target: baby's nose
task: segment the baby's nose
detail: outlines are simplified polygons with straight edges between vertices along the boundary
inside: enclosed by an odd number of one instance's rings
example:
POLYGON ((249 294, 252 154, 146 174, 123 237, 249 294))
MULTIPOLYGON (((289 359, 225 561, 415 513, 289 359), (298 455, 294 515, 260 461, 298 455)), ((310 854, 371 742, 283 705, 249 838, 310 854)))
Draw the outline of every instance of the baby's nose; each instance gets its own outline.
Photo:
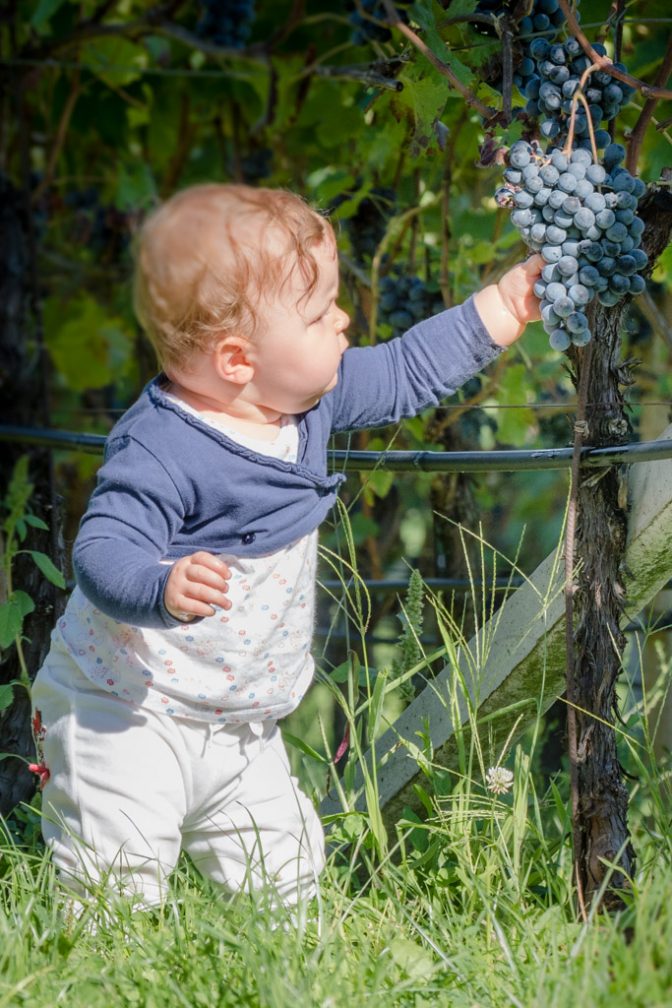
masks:
POLYGON ((350 321, 350 317, 344 310, 339 307, 338 310, 339 313, 337 321, 337 325, 340 332, 342 333, 349 327, 350 321))

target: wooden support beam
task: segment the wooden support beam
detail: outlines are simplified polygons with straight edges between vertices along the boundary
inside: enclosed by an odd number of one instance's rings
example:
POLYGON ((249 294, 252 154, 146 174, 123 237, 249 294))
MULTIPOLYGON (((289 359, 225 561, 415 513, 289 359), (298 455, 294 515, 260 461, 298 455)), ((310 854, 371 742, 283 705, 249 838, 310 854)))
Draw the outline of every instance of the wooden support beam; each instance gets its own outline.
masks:
MULTIPOLYGON (((469 706, 487 731, 488 744, 495 753, 519 720, 520 732, 564 692, 565 673, 563 561, 556 553, 548 557, 522 586, 514 591, 496 614, 456 657, 463 688, 454 690, 455 669, 447 665, 379 739, 366 758, 370 766, 376 758, 379 795, 385 819, 390 825, 398 820, 405 806, 417 809, 420 805, 413 785, 423 782, 416 755, 426 735, 431 741, 433 764, 449 769, 457 767, 456 725, 469 723, 469 706)), ((636 615, 672 577, 672 459, 635 464, 629 474, 630 507, 626 581, 627 593, 626 614, 636 615)), ((328 794, 320 808, 323 815, 343 811, 339 799, 328 794)), ((353 808, 364 808, 359 774, 353 808)), ((660 438, 672 437, 672 426, 660 438)))

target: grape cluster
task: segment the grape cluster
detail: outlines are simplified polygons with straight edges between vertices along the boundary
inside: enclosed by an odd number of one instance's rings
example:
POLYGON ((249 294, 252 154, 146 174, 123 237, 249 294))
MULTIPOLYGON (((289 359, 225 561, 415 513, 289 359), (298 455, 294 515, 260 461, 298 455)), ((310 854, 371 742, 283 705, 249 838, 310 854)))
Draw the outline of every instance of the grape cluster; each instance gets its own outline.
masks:
MULTIPOLYGON (((543 38, 553 41, 566 20, 557 0, 533 0, 530 12, 519 20, 517 27, 517 33, 519 37, 521 57, 514 68, 513 82, 524 95, 529 81, 538 75, 535 59, 529 51, 533 40, 526 37, 533 35, 539 37, 539 33, 543 33, 543 38)), ((489 14, 496 18, 511 14, 516 5, 515 0, 478 0, 476 12, 480 14, 489 14)), ((479 33, 495 36, 496 28, 479 22, 472 25, 479 33)), ((502 83, 501 78, 492 85, 501 91, 502 83)))
POLYGON ((265 146, 253 146, 249 151, 240 157, 240 168, 243 180, 247 184, 254 184, 267 178, 272 174, 273 168, 273 159, 274 155, 273 150, 265 146))
MULTIPOLYGON (((565 22, 565 17, 559 5, 558 0, 533 0, 529 14, 522 17, 518 24, 518 33, 522 36, 543 32, 553 36, 565 22)), ((495 17, 510 15, 516 3, 505 0, 478 0, 476 12, 480 14, 491 14, 495 17)))
POLYGON ((100 200, 100 192, 93 186, 84 189, 70 190, 63 195, 63 206, 70 212, 69 225, 71 229, 71 240, 82 249, 86 248, 99 261, 117 261, 130 247, 131 232, 129 216, 112 204, 103 204, 100 200))
MULTIPOLYGON (((564 42, 551 43, 546 38, 539 37, 532 40, 529 49, 529 61, 534 63, 536 70, 527 77, 523 93, 527 99, 526 112, 533 117, 543 116, 539 131, 545 138, 559 145, 567 135, 573 98, 579 89, 581 76, 591 64, 577 39, 570 37, 564 42)), ((605 71, 597 70, 589 76, 583 91, 588 107, 579 104, 575 115, 574 134, 578 139, 577 146, 591 147, 589 117, 592 123, 596 146, 601 149, 611 143, 608 131, 598 128, 601 122, 613 119, 634 94, 634 90, 605 71)), ((606 55, 606 49, 599 43, 593 46, 599 55, 606 55)), ((625 70, 623 64, 615 63, 615 68, 625 70)))
POLYGON ((358 261, 362 262, 373 257, 379 244, 383 237, 389 219, 394 211, 396 196, 393 189, 386 187, 373 187, 367 196, 360 201, 356 211, 345 223, 345 227, 350 239, 353 254, 358 261))
POLYGON ((640 246, 644 223, 636 214, 639 198, 645 190, 644 184, 621 165, 626 152, 620 144, 609 144, 604 151, 602 164, 596 163, 588 150, 577 146, 569 155, 558 147, 545 154, 537 142, 518 141, 511 147, 504 176, 506 184, 495 192, 497 205, 512 207, 511 220, 528 246, 541 254, 546 264, 534 291, 541 300, 542 321, 554 350, 566 350, 570 344, 585 345, 591 337, 586 308, 596 295, 602 305, 614 305, 627 294, 641 293, 646 285, 641 273, 649 260, 640 246))
POLYGON ((201 38, 211 41, 215 44, 226 48, 241 49, 246 46, 250 38, 255 15, 255 0, 205 0, 201 0, 202 13, 196 27, 196 34, 201 38))
POLYGON ((379 287, 379 321, 391 327, 393 337, 399 336, 416 323, 443 310, 444 306, 440 293, 429 288, 420 277, 395 272, 386 275, 381 279, 379 287))

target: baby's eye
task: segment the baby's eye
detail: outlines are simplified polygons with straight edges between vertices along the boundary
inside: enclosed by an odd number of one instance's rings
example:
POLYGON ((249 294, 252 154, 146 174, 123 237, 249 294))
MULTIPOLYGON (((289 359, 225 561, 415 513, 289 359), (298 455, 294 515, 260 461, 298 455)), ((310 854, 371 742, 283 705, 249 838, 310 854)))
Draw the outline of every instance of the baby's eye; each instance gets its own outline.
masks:
POLYGON ((316 324, 322 320, 328 315, 330 311, 332 306, 330 305, 327 309, 318 315, 312 320, 311 324, 316 324))

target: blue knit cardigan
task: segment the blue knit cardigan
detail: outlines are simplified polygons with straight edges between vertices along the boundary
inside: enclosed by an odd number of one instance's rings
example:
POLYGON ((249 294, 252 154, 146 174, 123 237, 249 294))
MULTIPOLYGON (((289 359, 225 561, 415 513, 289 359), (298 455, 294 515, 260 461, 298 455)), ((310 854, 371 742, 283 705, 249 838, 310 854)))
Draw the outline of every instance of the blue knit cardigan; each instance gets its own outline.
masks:
POLYGON ((251 558, 279 550, 315 529, 331 509, 344 476, 327 472, 326 450, 331 433, 384 425, 418 413, 446 398, 499 354, 470 299, 462 305, 439 314, 413 327, 400 338, 371 347, 349 348, 343 355, 337 385, 312 409, 299 417, 299 458, 293 464, 259 454, 235 442, 172 402, 162 391, 165 376, 155 378, 113 428, 107 440, 104 461, 74 546, 73 563, 78 585, 95 606, 111 617, 136 626, 175 626, 178 622, 164 609, 163 592, 170 567, 160 561, 173 560, 199 550, 251 558))

